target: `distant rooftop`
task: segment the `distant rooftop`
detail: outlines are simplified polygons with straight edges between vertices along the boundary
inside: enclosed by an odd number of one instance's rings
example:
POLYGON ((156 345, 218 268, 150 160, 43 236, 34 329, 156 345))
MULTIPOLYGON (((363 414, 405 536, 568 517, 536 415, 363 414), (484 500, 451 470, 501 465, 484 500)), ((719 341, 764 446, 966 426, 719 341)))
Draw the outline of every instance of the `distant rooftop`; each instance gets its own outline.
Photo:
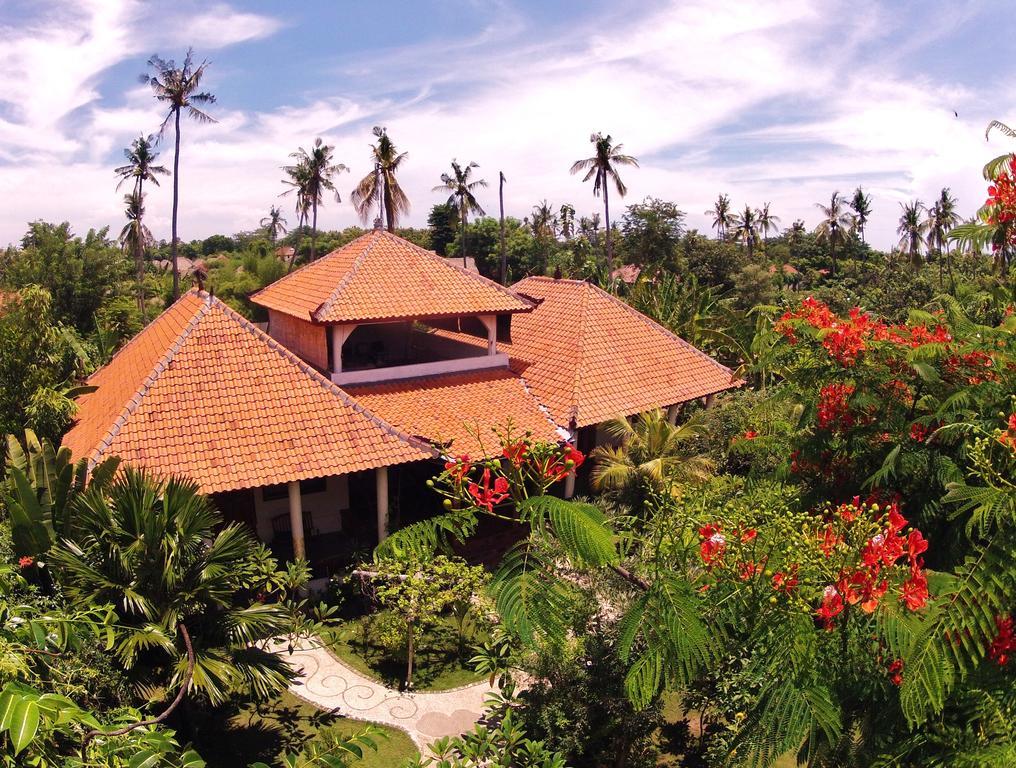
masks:
POLYGON ((374 230, 282 278, 250 297, 253 302, 267 308, 317 323, 348 323, 448 317, 471 315, 529 312, 533 305, 502 286, 384 230, 374 230))

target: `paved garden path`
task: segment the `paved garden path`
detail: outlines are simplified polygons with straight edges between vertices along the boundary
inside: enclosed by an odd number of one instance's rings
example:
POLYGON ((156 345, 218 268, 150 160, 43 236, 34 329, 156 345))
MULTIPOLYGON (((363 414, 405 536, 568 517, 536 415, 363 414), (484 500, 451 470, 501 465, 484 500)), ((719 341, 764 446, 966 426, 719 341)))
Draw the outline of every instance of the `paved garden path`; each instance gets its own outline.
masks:
POLYGON ((404 730, 424 752, 433 741, 444 736, 455 736, 472 729, 484 710, 484 700, 493 689, 486 680, 466 687, 441 692, 404 693, 391 689, 345 665, 326 648, 317 642, 300 645, 287 660, 300 672, 290 689, 296 695, 324 709, 345 717, 388 725, 404 730))

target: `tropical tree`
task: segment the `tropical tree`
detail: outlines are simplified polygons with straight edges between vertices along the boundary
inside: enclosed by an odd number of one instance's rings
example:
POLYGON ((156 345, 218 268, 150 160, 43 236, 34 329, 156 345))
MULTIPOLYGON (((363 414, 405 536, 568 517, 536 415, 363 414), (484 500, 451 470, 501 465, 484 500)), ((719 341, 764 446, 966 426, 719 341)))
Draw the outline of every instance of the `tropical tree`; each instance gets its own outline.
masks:
POLYGON ((902 211, 896 232, 900 235, 899 248, 908 254, 911 264, 916 269, 922 265, 921 249, 926 243, 926 237, 929 227, 929 222, 924 219, 925 205, 919 200, 915 200, 908 203, 900 203, 902 211))
POLYGON ((768 237, 770 232, 777 232, 780 218, 770 213, 770 203, 766 202, 761 209, 757 209, 756 213, 758 221, 758 228, 764 244, 768 237))
POLYGON ((609 210, 609 201, 608 182, 613 181, 617 193, 623 198, 627 192, 627 188, 621 179, 617 170, 618 166, 638 166, 637 158, 622 153, 623 144, 614 145, 612 138, 609 134, 605 136, 601 133, 595 133, 590 136, 590 142, 595 146, 595 153, 592 157, 577 161, 571 167, 570 172, 574 174, 585 171, 584 181, 593 180, 593 194, 598 197, 602 190, 604 205, 604 217, 606 233, 606 252, 608 263, 613 264, 613 256, 609 210))
POLYGON ((182 65, 178 68, 173 60, 165 60, 156 55, 148 59, 148 64, 155 72, 151 75, 145 74, 141 76, 142 82, 150 85, 157 100, 169 106, 159 132, 160 140, 171 121, 174 126, 174 153, 171 256, 173 274, 173 298, 179 297, 178 232, 179 165, 181 138, 181 115, 184 111, 191 118, 200 123, 210 123, 216 121, 199 107, 215 103, 215 97, 211 92, 199 90, 209 62, 205 59, 195 67, 192 49, 188 49, 182 65))
POLYGON ((828 207, 816 202, 816 206, 821 212, 823 217, 816 230, 817 239, 820 243, 829 245, 833 273, 837 272, 836 252, 837 246, 845 245, 849 235, 855 225, 855 217, 846 210, 846 199, 835 190, 832 194, 828 207))
POLYGON ((137 185, 130 194, 124 196, 125 210, 127 222, 120 232, 119 239, 122 248, 125 254, 133 255, 136 269, 137 295, 138 308, 144 318, 145 314, 144 289, 144 253, 152 243, 154 239, 149 229, 144 223, 145 208, 144 203, 144 196, 137 185))
POLYGON ((862 243, 865 242, 865 228, 872 211, 871 204, 871 196, 864 193, 862 187, 858 186, 855 191, 851 200, 850 206, 854 213, 856 225, 861 238, 862 243))
POLYGON ((470 181, 472 170, 479 167, 478 163, 471 162, 462 167, 454 158, 451 163, 452 174, 442 173, 441 178, 442 184, 433 188, 434 192, 449 192, 448 204, 457 206, 459 212, 462 249, 463 266, 466 265, 467 250, 466 237, 466 227, 468 214, 473 212, 483 217, 484 211, 476 199, 474 193, 478 188, 487 186, 486 180, 481 179, 470 181))
POLYGON ((324 196, 327 191, 333 193, 336 202, 341 202, 341 198, 332 178, 337 174, 349 170, 343 163, 333 163, 333 147, 323 143, 322 138, 317 138, 310 152, 301 147, 289 156, 296 160, 295 164, 282 168, 289 178, 283 182, 290 185, 298 194, 298 209, 302 205, 309 209, 311 220, 311 261, 316 259, 317 213, 319 205, 324 204, 324 196))
POLYGON ((372 171, 362 178, 351 194, 351 200, 361 219, 365 224, 369 221, 372 211, 377 207, 383 210, 383 214, 389 232, 394 232, 400 217, 407 214, 410 209, 409 199, 399 184, 396 176, 402 165, 408 159, 408 152, 399 153, 384 127, 375 126, 372 133, 378 140, 370 147, 374 166, 372 171))
POLYGON ((285 689, 292 672, 278 655, 263 649, 264 642, 285 633, 290 625, 290 613, 280 602, 257 600, 258 594, 272 594, 287 577, 275 572, 275 562, 240 523, 226 524, 194 482, 177 479, 161 481, 129 467, 108 488, 90 487, 74 499, 69 533, 49 552, 66 595, 78 604, 114 604, 125 627, 130 628, 114 645, 118 659, 148 684, 168 684, 168 688, 191 688, 205 693, 214 704, 224 701, 241 685, 263 698, 285 689))
POLYGON ((726 239, 729 227, 733 224, 735 217, 731 209, 731 202, 729 196, 725 194, 720 194, 714 204, 712 209, 704 212, 707 216, 711 215, 713 217, 712 228, 716 230, 716 235, 718 240, 722 240, 726 239))
POLYGON ((734 237, 746 247, 749 261, 753 258, 755 248, 758 243, 760 235, 760 227, 759 212, 746 204, 743 213, 732 215, 730 223, 734 237))
POLYGON ((935 250, 940 262, 940 285, 944 284, 943 273, 943 261, 946 263, 953 292, 955 292, 955 283, 952 266, 952 256, 949 246, 949 232, 961 221, 956 209, 956 200, 951 194, 949 188, 943 188, 939 198, 928 211, 928 241, 929 247, 935 250))
POLYGON ((685 483, 706 479, 712 465, 708 457, 694 454, 694 441, 705 433, 706 427, 700 418, 693 418, 678 426, 671 424, 662 408, 640 414, 633 422, 621 416, 604 423, 603 429, 617 445, 599 445, 589 455, 594 464, 591 475, 591 482, 594 489, 608 492, 621 499, 634 509, 640 510, 648 493, 664 491, 672 483, 685 483))
POLYGON ((259 223, 262 228, 264 228, 270 242, 274 245, 280 235, 284 235, 287 231, 286 226, 288 222, 283 216, 279 207, 272 205, 270 209, 269 215, 261 219, 259 223))
POLYGON ((575 233, 575 209, 569 202, 561 205, 559 210, 558 217, 562 237, 566 240, 571 239, 575 233))

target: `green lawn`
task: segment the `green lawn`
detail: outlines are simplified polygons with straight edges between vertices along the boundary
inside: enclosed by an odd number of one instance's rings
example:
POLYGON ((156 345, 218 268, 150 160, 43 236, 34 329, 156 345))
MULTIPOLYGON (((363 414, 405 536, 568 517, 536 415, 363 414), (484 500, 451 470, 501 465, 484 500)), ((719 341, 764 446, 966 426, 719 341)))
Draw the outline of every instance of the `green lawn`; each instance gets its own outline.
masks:
MULTIPOLYGON (((277 766, 279 756, 286 751, 296 751, 320 729, 326 728, 342 735, 361 733, 368 724, 327 713, 287 692, 269 704, 250 704, 230 709, 224 707, 214 711, 212 718, 202 718, 195 740, 195 746, 211 768, 242 768, 257 760, 277 766)), ((378 752, 368 752, 363 760, 356 762, 357 768, 397 768, 406 760, 419 755, 415 745, 403 731, 376 725, 383 735, 377 738, 378 752)))
MULTIPOLYGON (((441 625, 434 629, 424 630, 417 639, 417 650, 413 681, 415 691, 445 690, 471 684, 484 678, 467 665, 472 653, 469 647, 472 643, 479 642, 481 638, 469 638, 464 654, 459 656, 455 632, 449 626, 441 625)), ((368 635, 365 647, 362 628, 366 618, 358 618, 328 629, 321 637, 338 657, 354 669, 392 688, 398 689, 405 677, 406 663, 401 654, 391 652, 380 646, 368 635)))

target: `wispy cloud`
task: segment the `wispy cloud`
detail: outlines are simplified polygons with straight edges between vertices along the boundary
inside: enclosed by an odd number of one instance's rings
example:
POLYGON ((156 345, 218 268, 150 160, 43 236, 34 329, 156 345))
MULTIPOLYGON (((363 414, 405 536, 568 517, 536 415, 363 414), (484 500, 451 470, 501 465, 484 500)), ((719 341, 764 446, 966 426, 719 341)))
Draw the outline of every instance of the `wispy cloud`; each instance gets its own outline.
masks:
MULTIPOLYGON (((281 191, 280 170, 290 152, 320 135, 336 146, 336 156, 354 169, 342 187, 368 171, 369 127, 381 123, 410 155, 403 179, 414 205, 412 221, 420 225, 438 196, 429 191, 452 157, 477 161, 490 180, 502 169, 509 178, 505 200, 510 212, 521 216, 541 198, 593 211, 599 203, 567 168, 587 152, 590 132, 609 131, 643 162, 626 174, 631 200, 651 195, 677 200, 694 226, 708 227, 704 211, 719 192, 729 193, 738 204, 771 202, 786 226, 798 217, 815 224, 815 202, 862 182, 877 198, 869 236, 882 247, 892 243, 899 201, 916 195, 930 201, 942 186, 952 186, 964 209, 974 210, 983 193, 977 171, 987 154, 982 129, 995 106, 986 88, 961 70, 959 49, 955 73, 948 80, 923 74, 911 61, 929 44, 950 52, 950 30, 992 11, 978 3, 942 7, 942 14, 903 14, 881 2, 831 3, 824 0, 777 0, 761 9, 753 2, 693 0, 636 11, 599 10, 571 20, 567 28, 541 26, 530 8, 501 4, 468 34, 450 38, 426 25, 423 12, 418 40, 400 48, 379 44, 365 54, 315 53, 315 68, 302 74, 299 91, 273 74, 271 61, 237 55, 229 61, 230 78, 260 78, 276 105, 254 109, 223 97, 214 126, 186 125, 181 172, 183 237, 252 228, 281 191)), ((0 146, 0 241, 16 239, 31 218, 65 218, 80 226, 118 222, 121 214, 110 171, 116 151, 142 130, 156 129, 163 116, 147 90, 120 75, 124 62, 137 62, 137 72, 156 46, 182 48, 191 42, 203 53, 230 45, 235 50, 286 32, 281 20, 225 6, 163 7, 120 0, 75 6, 11 29, 12 44, 0 51, 0 146)), ((155 191, 148 204, 155 235, 168 236, 169 196, 155 191)), ((343 226, 356 220, 348 203, 326 207, 321 226, 343 226)), ((218 60, 208 74, 210 87, 216 87, 218 60)))

